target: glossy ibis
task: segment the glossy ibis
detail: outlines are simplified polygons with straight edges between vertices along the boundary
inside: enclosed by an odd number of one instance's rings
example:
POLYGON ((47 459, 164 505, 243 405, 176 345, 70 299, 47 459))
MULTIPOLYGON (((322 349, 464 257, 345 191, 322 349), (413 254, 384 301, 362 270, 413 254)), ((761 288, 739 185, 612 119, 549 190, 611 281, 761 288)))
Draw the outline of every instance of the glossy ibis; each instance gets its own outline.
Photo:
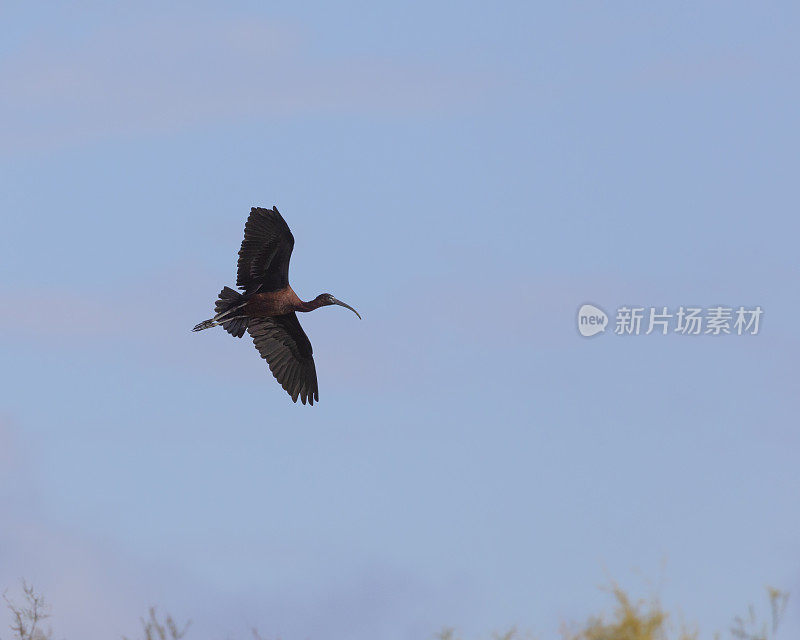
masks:
POLYGON ((300 398, 303 404, 319 400, 317 379, 311 343, 299 323, 296 312, 308 312, 323 306, 339 305, 351 310, 360 318, 358 311, 326 292, 307 302, 301 301, 288 282, 289 263, 294 244, 294 238, 287 224, 275 206, 270 209, 253 207, 244 228, 244 239, 239 250, 237 284, 242 293, 227 287, 223 287, 215 306, 216 316, 195 326, 193 332, 220 325, 233 336, 241 338, 246 330, 250 334, 259 353, 266 360, 273 375, 295 402, 300 398))

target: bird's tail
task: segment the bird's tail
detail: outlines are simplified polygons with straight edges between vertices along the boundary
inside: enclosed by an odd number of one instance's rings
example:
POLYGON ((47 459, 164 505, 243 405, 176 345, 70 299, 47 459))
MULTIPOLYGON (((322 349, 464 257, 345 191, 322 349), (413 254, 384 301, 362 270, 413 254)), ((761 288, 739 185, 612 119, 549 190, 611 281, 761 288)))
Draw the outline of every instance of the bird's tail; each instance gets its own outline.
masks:
POLYGON ((220 325, 233 336, 238 337, 242 337, 247 327, 248 318, 243 315, 237 315, 236 311, 242 308, 247 303, 243 295, 236 291, 228 287, 224 287, 220 294, 215 306, 216 315, 211 319, 201 322, 193 328, 193 331, 199 331, 220 325))
POLYGON ((233 336, 241 338, 247 327, 248 318, 242 315, 237 315, 237 310, 242 308, 246 303, 245 297, 240 293, 228 287, 224 287, 220 293, 214 309, 217 313, 214 319, 227 331, 233 336))

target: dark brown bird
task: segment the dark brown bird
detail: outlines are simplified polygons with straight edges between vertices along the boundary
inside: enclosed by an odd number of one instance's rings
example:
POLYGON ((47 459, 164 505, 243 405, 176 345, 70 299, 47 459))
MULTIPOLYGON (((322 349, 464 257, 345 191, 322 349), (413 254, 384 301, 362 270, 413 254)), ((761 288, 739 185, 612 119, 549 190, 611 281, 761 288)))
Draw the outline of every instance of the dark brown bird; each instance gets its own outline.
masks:
POLYGON ((361 319, 357 311, 328 293, 323 293, 307 303, 301 300, 289 284, 288 273, 294 238, 286 222, 276 208, 268 209, 253 207, 246 223, 238 261, 237 286, 243 293, 224 286, 215 305, 216 316, 193 327, 194 332, 220 325, 233 336, 241 338, 246 330, 253 339, 255 347, 267 362, 274 376, 295 402, 300 398, 303 404, 319 400, 317 380, 312 347, 296 316, 296 312, 308 312, 323 306, 339 305, 351 310, 361 319))

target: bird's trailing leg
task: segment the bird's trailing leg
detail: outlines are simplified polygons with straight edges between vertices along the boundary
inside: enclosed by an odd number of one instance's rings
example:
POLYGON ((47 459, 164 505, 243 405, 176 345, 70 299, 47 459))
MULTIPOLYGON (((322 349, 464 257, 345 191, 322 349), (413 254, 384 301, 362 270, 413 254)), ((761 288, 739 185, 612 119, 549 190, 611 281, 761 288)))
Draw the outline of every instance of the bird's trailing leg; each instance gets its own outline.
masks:
POLYGON ((195 332, 210 328, 211 328, 217 325, 216 320, 210 319, 202 322, 197 325, 191 330, 195 332))
POLYGON ((238 318, 245 317, 243 316, 238 316, 228 317, 236 311, 244 307, 248 303, 244 302, 217 314, 211 319, 202 322, 195 326, 191 331, 199 331, 223 324, 238 318))
POLYGON ((234 318, 225 318, 234 312, 246 306, 247 302, 246 302, 235 306, 215 315, 213 321, 217 322, 218 324, 224 321, 226 322, 234 318))
POLYGON ((239 315, 241 316, 225 317, 229 314, 222 314, 223 317, 206 320, 196 325, 192 330, 195 332, 225 324, 237 319, 246 318, 247 316, 239 315))

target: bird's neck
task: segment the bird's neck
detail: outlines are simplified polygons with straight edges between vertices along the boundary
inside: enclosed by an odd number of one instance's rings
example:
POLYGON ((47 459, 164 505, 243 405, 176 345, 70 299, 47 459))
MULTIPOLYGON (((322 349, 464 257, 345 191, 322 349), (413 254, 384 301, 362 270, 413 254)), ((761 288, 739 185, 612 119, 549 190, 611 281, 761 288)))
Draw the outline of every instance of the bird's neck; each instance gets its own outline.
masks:
POLYGON ((319 296, 311 301, 302 301, 289 284, 285 289, 280 292, 287 304, 290 311, 305 312, 312 311, 322 305, 319 296))
POLYGON ((304 301, 300 300, 296 307, 295 311, 304 312, 309 312, 323 306, 322 302, 318 297, 310 301, 304 301))

